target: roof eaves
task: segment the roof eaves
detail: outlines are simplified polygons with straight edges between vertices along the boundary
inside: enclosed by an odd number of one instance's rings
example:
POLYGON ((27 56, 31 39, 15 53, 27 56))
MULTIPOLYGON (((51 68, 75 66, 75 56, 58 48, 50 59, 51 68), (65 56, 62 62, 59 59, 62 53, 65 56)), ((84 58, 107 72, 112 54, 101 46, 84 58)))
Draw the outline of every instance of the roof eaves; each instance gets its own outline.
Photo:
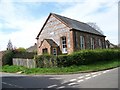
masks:
POLYGON ((97 35, 105 37, 107 36, 100 34, 102 35, 98 34, 97 34, 90 32, 83 31, 82 29, 78 29, 80 30, 76 29, 73 28, 69 30, 74 30, 87 33, 97 35))
POLYGON ((53 13, 50 13, 42 27, 36 38, 37 39, 39 39, 39 35, 40 35, 43 29, 49 18, 52 14, 53 13))

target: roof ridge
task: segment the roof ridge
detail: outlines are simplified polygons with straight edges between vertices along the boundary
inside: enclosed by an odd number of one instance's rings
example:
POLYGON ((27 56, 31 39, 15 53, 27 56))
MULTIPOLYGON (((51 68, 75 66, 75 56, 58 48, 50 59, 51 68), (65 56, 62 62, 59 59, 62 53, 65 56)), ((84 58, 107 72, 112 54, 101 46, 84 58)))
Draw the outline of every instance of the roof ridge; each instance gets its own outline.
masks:
MULTIPOLYGON (((72 21, 86 25, 91 28, 98 33, 100 33, 102 36, 104 34, 101 34, 101 32, 100 32, 86 23, 84 22, 79 21, 75 19, 74 19, 64 16, 54 13, 50 13, 53 15, 54 15, 59 18, 64 18, 72 21)), ((68 25, 72 28, 74 29, 75 28, 71 27, 67 22, 66 24, 68 25)), ((63 21, 64 21, 64 20, 63 19, 63 21)))
POLYGON ((82 23, 86 24, 86 23, 75 19, 64 16, 59 14, 53 13, 50 14, 55 15, 56 15, 69 19, 82 23))

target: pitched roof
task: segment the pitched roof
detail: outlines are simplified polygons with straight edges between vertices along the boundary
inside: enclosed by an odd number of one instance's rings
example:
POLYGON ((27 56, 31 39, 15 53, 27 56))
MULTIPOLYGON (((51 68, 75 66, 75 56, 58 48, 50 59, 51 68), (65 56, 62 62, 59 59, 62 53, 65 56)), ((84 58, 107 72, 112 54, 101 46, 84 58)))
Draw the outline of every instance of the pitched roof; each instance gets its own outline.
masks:
POLYGON ((52 13, 54 15, 60 19, 67 24, 70 28, 81 31, 95 34, 103 36, 105 35, 102 34, 98 31, 93 28, 87 24, 73 19, 69 18, 56 14, 52 13))
POLYGON ((58 45, 51 39, 44 39, 51 45, 49 46, 53 46, 58 47, 58 45))
POLYGON ((38 47, 40 48, 44 41, 45 40, 47 41, 50 46, 54 47, 58 47, 58 45, 51 39, 44 39, 41 43, 42 44, 38 47))
POLYGON ((33 45, 35 46, 31 46, 25 50, 28 52, 32 52, 37 51, 37 44, 33 45))
POLYGON ((50 13, 50 14, 47 19, 39 33, 37 37, 38 38, 40 34, 42 31, 42 30, 44 27, 47 21, 51 15, 55 16, 56 18, 60 20, 70 28, 72 29, 81 31, 90 33, 102 36, 105 36, 103 34, 93 28, 87 24, 73 19, 63 16, 53 13, 50 13))

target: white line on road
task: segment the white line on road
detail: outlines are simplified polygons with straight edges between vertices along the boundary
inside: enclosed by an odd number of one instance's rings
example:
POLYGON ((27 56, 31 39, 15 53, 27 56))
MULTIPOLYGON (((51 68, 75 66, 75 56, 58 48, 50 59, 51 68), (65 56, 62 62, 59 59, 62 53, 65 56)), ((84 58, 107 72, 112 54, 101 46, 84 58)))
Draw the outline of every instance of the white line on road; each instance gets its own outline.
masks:
POLYGON ((56 83, 55 85, 51 85, 46 88, 52 88, 57 86, 56 83))
POLYGON ((90 74, 86 74, 88 75, 84 75, 86 76, 90 76, 90 74))
POLYGON ((69 83, 68 85, 70 86, 75 84, 77 83, 69 83))
POLYGON ((65 88, 65 86, 62 86, 58 87, 58 89, 63 88, 65 88))
POLYGON ((73 82, 71 81, 76 81, 78 79, 72 79, 69 81, 73 82))
POLYGON ((86 80, 91 78, 92 77, 88 77, 84 79, 86 79, 86 80))
POLYGON ((99 75, 94 75, 91 77, 95 77, 99 75))
POLYGON ((105 71, 102 72, 104 73, 109 72, 107 70, 105 71))
POLYGON ((85 77, 83 76, 81 76, 77 78, 79 78, 80 79, 85 77))
POLYGON ((10 84, 5 82, 1 82, 4 84, 15 87, 19 88, 23 88, 20 86, 18 86, 14 84, 10 84))
POLYGON ((101 73, 96 74, 99 75, 101 75, 101 73))
POLYGON ((80 80, 76 81, 78 82, 81 82, 85 80, 82 79, 80 80))
POLYGON ((60 84, 64 84, 68 82, 69 81, 65 81, 60 84))

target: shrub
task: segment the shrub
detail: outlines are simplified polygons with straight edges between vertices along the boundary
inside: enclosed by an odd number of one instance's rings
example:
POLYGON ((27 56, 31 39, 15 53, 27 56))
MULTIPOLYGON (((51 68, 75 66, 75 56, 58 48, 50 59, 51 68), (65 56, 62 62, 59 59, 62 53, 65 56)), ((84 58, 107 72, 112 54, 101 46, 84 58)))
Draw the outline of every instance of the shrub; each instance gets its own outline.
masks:
POLYGON ((19 48, 15 50, 18 52, 26 52, 26 49, 22 47, 19 48))
POLYGON ((96 50, 83 50, 76 52, 73 53, 69 55, 59 55, 56 57, 57 56, 45 55, 36 56, 36 59, 35 57, 37 64, 37 66, 40 67, 50 67, 54 66, 63 67, 75 65, 85 65, 94 63, 102 61, 108 61, 116 59, 120 59, 120 50, 116 49, 100 49, 96 50), (55 64, 53 63, 54 61, 55 63, 55 64))
POLYGON ((38 55, 35 56, 36 64, 37 67, 53 67, 57 66, 57 64, 56 59, 57 61, 56 56, 50 55, 44 54, 46 55, 40 55, 36 56, 38 55))
POLYGON ((2 61, 3 65, 12 65, 12 59, 14 55, 13 51, 9 50, 7 51, 6 51, 2 58, 2 61))
POLYGON ((22 49, 16 50, 14 50, 14 58, 20 58, 29 59, 33 59, 35 54, 37 53, 31 52, 27 52, 23 50, 25 49, 20 48, 22 49))

